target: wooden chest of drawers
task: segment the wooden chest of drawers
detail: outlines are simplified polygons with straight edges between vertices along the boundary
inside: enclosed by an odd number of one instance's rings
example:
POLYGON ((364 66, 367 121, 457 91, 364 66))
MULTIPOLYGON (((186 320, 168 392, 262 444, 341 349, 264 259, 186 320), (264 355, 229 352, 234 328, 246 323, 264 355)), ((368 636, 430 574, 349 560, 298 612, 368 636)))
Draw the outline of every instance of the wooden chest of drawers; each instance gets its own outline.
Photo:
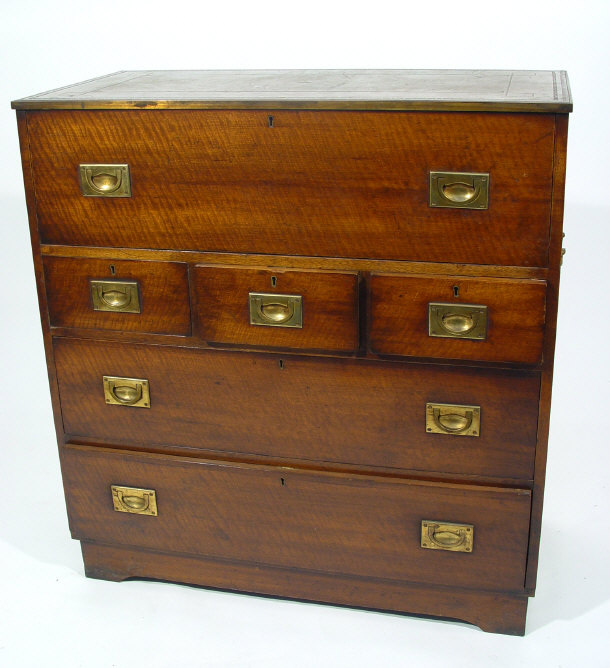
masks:
POLYGON ((528 597, 534 594, 543 499, 560 265, 569 90, 564 72, 396 71, 124 72, 16 101, 35 267, 71 535, 81 541, 87 575, 112 580, 148 577, 243 591, 466 620, 490 631, 523 634, 528 597))

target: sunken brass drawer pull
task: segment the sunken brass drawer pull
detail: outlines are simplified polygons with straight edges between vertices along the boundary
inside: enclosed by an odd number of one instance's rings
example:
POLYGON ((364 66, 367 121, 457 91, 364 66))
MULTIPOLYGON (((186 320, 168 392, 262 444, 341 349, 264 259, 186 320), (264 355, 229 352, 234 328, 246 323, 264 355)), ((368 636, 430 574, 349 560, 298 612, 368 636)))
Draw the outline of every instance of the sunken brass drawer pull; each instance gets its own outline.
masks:
POLYGON ((114 511, 146 515, 158 516, 155 490, 111 485, 111 489, 114 511))
POLYGON ((303 298, 299 295, 290 295, 259 293, 249 293, 250 325, 257 325, 296 328, 303 328, 303 298))
POLYGON ((474 532, 474 526, 469 524, 443 523, 424 519, 421 523, 421 547, 428 549, 452 551, 457 552, 472 552, 473 548, 474 532))
POLYGON ((103 197, 112 198, 131 197, 131 189, 129 169, 129 164, 81 164, 79 167, 79 176, 81 191, 84 196, 91 197, 103 197))
POLYGON ((487 209, 489 201, 489 173, 483 173, 434 172, 430 172, 430 207, 451 208, 487 209))
POLYGON ((150 408, 150 403, 149 384, 148 380, 120 377, 103 376, 104 397, 107 404, 121 405, 135 407, 150 408))
POLYGON ((99 311, 129 313, 141 313, 139 296, 138 283, 134 281, 122 281, 90 280, 90 292, 94 311, 99 311))
POLYGON ((478 437, 480 434, 480 420, 481 410, 479 406, 456 405, 446 404, 426 403, 426 431, 429 433, 436 433, 463 436, 471 436, 478 437))
POLYGON ((455 338, 473 340, 485 340, 487 336, 488 315, 487 306, 479 305, 448 303, 428 303, 428 333, 430 337, 455 338))

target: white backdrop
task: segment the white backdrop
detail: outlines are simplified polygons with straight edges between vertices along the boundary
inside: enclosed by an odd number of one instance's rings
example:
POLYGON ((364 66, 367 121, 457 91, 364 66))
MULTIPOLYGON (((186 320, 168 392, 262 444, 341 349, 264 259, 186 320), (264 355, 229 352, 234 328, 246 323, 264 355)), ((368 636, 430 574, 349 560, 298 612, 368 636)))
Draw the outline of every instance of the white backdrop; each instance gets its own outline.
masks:
POLYGON ((608 35, 610 8, 608 1, 491 3, 355 1, 293 3, 279 0, 216 2, 109 0, 97 3, 69 0, 2 0, 0 104, 0 233, 1 237, 0 294, 2 328, 0 402, 3 435, 0 450, 0 665, 13 666, 238 666, 242 667, 393 666, 610 666, 606 650, 610 608, 608 505, 608 331, 609 151, 608 35), (538 591, 530 605, 525 639, 488 635, 468 625, 245 596, 151 582, 110 583, 84 579, 78 544, 69 538, 54 438, 33 276, 12 99, 122 69, 268 68, 439 68, 568 69, 576 108, 570 122, 565 223, 567 253, 563 272, 550 448, 538 591))

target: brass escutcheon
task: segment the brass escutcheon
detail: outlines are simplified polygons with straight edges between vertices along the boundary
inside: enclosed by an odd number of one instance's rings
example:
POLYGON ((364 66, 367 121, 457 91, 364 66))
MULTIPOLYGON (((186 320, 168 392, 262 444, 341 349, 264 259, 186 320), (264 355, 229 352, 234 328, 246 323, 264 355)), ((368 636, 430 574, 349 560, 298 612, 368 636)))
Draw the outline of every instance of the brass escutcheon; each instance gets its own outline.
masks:
POLYGON ((431 170, 429 186, 429 203, 431 207, 448 208, 487 209, 489 202, 489 173, 437 172, 431 170))
POLYGON ((111 485, 111 491, 114 510, 118 512, 123 512, 144 515, 158 516, 155 490, 139 488, 111 485))
POLYGON ((82 195, 89 197, 105 197, 110 198, 131 197, 131 188, 129 168, 129 164, 81 164, 79 167, 79 178, 82 195))
POLYGON ((427 520, 422 520, 421 525, 421 547, 429 549, 471 553, 473 549, 474 533, 474 526, 469 524, 460 524, 448 522, 442 522, 427 520))
POLYGON ((94 311, 99 311, 129 313, 141 313, 139 294, 138 283, 134 281, 102 280, 90 280, 90 292, 94 311))
POLYGON ((299 295, 288 295, 268 293, 249 293, 250 325, 257 325, 296 328, 303 328, 303 298, 299 295))

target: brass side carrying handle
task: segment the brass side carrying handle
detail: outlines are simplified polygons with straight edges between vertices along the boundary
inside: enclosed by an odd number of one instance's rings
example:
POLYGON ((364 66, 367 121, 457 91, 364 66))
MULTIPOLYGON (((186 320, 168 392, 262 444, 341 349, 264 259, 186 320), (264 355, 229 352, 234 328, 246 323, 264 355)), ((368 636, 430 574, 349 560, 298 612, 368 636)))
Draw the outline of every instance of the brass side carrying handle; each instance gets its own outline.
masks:
POLYGON ((269 293, 249 293, 249 301, 250 325, 257 325, 296 328, 303 328, 303 299, 301 295, 289 295, 269 293))
POLYGON ((149 382, 145 379, 138 379, 122 377, 117 377, 103 376, 103 382, 104 394, 106 403, 111 404, 135 407, 150 408, 150 399, 149 382))
POLYGON ((429 197, 429 203, 431 207, 482 209, 487 209, 489 202, 489 173, 430 172, 429 197))
POLYGON ((421 524, 421 546, 428 549, 432 549, 461 552, 472 552, 474 536, 474 529, 473 525, 431 521, 424 520, 421 524))
POLYGON ((129 169, 129 165, 125 164, 81 164, 79 167, 79 175, 81 191, 84 196, 97 197, 131 197, 131 189, 129 169))
POLYGON ((158 516, 155 490, 111 485, 111 492, 114 510, 120 512, 158 516))

